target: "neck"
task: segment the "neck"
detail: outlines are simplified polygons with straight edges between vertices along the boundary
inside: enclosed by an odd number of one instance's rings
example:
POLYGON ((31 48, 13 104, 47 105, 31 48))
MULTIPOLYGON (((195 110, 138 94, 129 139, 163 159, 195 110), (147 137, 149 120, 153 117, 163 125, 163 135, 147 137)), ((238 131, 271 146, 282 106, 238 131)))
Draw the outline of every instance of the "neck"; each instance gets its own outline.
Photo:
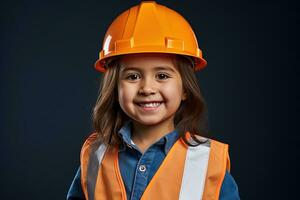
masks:
POLYGON ((172 119, 171 121, 164 123, 153 125, 145 125, 138 123, 135 121, 133 121, 132 132, 132 138, 133 142, 137 145, 142 152, 142 153, 146 151, 151 145, 157 141, 162 137, 174 130, 174 124, 172 119))

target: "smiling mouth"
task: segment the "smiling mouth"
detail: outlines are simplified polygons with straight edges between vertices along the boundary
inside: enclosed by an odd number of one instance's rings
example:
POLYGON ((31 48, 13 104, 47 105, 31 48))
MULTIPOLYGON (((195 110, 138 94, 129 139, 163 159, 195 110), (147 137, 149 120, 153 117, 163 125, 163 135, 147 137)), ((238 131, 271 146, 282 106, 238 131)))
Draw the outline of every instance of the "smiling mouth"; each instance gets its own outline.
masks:
POLYGON ((155 108, 159 107, 162 103, 163 102, 153 102, 149 103, 138 103, 139 106, 145 108, 155 108))
POLYGON ((164 101, 146 101, 142 102, 143 101, 139 102, 134 103, 140 107, 144 108, 148 108, 152 109, 150 108, 155 108, 159 107, 163 102, 164 104, 164 101))

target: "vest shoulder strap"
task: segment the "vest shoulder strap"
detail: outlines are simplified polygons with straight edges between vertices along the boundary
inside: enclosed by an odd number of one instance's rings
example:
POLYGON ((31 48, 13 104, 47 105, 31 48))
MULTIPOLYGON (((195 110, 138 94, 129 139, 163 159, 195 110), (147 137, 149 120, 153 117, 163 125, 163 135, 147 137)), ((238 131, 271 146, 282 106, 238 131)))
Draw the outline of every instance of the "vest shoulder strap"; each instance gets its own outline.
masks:
POLYGON ((85 141, 81 149, 80 157, 81 167, 81 181, 82 189, 84 193, 85 197, 85 199, 90 199, 91 192, 88 193, 88 178, 89 176, 88 169, 90 165, 91 159, 94 159, 90 157, 92 151, 94 150, 93 147, 96 141, 97 137, 97 133, 92 133, 85 141))
POLYGON ((206 178, 205 187, 203 195, 203 200, 210 199, 214 200, 218 200, 222 184, 225 176, 226 170, 230 172, 230 162, 228 150, 228 144, 226 144, 210 139, 210 153, 206 178))

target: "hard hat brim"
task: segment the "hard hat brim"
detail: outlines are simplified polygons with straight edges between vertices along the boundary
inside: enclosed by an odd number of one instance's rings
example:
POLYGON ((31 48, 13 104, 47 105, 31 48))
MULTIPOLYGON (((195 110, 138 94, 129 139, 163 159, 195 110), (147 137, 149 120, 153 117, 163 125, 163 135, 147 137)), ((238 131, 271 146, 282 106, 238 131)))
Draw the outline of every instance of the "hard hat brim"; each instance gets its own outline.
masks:
POLYGON ((191 57, 194 61, 194 71, 198 71, 206 67, 207 63, 207 61, 201 57, 196 57, 192 55, 194 54, 181 53, 183 54, 178 54, 178 52, 173 52, 175 53, 169 52, 165 52, 165 50, 159 51, 143 51, 139 50, 139 52, 123 52, 113 53, 109 55, 108 55, 101 59, 102 56, 101 55, 102 51, 100 54, 100 58, 95 62, 94 66, 97 71, 104 72, 106 71, 106 65, 107 61, 117 57, 126 55, 131 54, 150 53, 155 53, 172 54, 186 56, 187 56, 191 57))

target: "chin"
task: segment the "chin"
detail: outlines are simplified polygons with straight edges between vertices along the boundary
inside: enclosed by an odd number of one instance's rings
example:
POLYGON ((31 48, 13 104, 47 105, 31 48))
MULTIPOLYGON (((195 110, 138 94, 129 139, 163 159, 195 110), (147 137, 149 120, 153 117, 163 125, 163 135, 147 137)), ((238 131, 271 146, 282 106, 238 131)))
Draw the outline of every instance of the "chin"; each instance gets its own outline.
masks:
POLYGON ((138 123, 142 125, 149 126, 155 125, 160 123, 160 121, 150 120, 135 120, 137 124, 138 123))
POLYGON ((146 126, 151 126, 160 124, 166 122, 167 119, 137 119, 139 120, 134 119, 134 121, 137 121, 135 122, 146 126))

